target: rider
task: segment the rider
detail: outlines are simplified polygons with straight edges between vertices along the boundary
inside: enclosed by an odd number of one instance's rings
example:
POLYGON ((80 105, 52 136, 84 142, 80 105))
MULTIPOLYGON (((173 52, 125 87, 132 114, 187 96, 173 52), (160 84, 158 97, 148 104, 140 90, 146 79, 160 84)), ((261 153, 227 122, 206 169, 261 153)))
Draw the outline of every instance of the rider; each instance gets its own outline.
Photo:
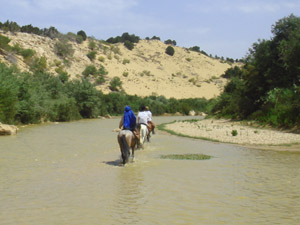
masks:
POLYGON ((140 109, 139 113, 138 114, 138 122, 139 124, 143 124, 147 126, 148 128, 147 120, 148 122, 148 115, 145 110, 145 106, 141 106, 140 109))
POLYGON ((154 130, 155 126, 155 125, 152 120, 152 115, 151 111, 150 111, 148 106, 146 106, 145 109, 148 116, 148 125, 149 123, 152 128, 152 134, 155 134, 154 130))
POLYGON ((124 111, 124 115, 122 117, 119 126, 120 130, 121 129, 123 125, 123 130, 131 130, 138 140, 140 139, 140 137, 139 133, 136 129, 136 117, 134 113, 131 109, 130 106, 126 106, 124 111))

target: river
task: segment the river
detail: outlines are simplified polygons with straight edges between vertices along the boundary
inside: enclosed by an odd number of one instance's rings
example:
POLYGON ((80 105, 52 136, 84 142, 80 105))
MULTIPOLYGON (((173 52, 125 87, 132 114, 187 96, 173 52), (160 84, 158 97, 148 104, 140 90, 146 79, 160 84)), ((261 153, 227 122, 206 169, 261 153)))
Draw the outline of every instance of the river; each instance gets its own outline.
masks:
MULTIPOLYGON (((120 153, 116 138, 117 133, 111 131, 118 126, 119 119, 87 120, 65 123, 28 126, 24 128, 15 136, 0 137, 0 225, 67 225, 134 224, 259 224, 300 224, 300 154, 293 152, 281 152, 258 150, 232 145, 172 136, 158 131, 152 138, 150 143, 146 143, 144 150, 136 151, 135 162, 120 167, 120 153), (178 153, 199 153, 211 155, 212 159, 200 161, 160 159, 161 155, 178 153)), ((156 123, 167 122, 182 117, 154 117, 156 123)))

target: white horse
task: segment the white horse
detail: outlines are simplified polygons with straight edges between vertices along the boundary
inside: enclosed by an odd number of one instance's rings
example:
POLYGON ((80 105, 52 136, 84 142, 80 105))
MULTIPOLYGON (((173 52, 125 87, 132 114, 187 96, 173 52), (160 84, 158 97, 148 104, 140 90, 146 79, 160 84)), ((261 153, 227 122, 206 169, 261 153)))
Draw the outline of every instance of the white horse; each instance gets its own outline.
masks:
POLYGON ((140 129, 140 143, 142 146, 143 149, 143 145, 149 133, 148 128, 145 124, 139 124, 140 128, 139 131, 140 129))

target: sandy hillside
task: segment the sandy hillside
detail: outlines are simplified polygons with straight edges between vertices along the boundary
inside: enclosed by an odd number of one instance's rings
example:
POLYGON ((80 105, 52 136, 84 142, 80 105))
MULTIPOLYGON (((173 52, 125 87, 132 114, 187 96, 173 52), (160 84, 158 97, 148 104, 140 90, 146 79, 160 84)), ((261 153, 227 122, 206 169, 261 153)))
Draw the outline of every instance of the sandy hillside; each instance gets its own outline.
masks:
MULTIPOLYGON (((12 46, 17 43, 24 49, 29 48, 35 50, 38 57, 45 56, 47 59, 47 69, 56 75, 55 69, 62 67, 70 74, 72 79, 76 79, 80 77, 86 66, 93 64, 99 69, 101 64, 109 73, 105 76, 106 82, 96 87, 106 93, 110 92, 109 85, 110 80, 116 76, 121 78, 123 88, 127 94, 135 94, 139 96, 162 95, 168 98, 173 97, 178 99, 182 98, 199 97, 211 98, 220 94, 225 84, 226 80, 220 77, 231 65, 195 52, 179 47, 174 47, 175 51, 174 56, 170 56, 165 53, 167 45, 160 41, 156 40, 142 40, 136 45, 132 51, 128 50, 121 44, 116 44, 112 45, 96 40, 96 59, 92 62, 86 55, 90 52, 89 45, 91 38, 80 44, 70 42, 74 50, 74 54, 69 60, 69 65, 65 65, 62 59, 55 54, 54 48, 56 40, 36 35, 24 33, 4 33, 0 31, 0 34, 7 36, 11 39, 10 45, 12 46)), ((28 71, 28 65, 24 63, 22 57, 11 53, 0 54, 0 61, 10 64, 15 64, 23 71, 28 71)))

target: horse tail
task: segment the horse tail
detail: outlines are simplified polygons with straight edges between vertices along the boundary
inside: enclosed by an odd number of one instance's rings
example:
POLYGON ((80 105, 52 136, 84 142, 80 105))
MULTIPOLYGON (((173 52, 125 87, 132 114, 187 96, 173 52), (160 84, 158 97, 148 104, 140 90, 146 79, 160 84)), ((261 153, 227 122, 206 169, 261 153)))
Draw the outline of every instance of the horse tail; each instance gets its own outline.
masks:
POLYGON ((122 154, 123 164, 124 164, 128 162, 128 158, 130 153, 129 148, 129 146, 126 140, 126 136, 124 135, 121 136, 122 150, 122 154))

